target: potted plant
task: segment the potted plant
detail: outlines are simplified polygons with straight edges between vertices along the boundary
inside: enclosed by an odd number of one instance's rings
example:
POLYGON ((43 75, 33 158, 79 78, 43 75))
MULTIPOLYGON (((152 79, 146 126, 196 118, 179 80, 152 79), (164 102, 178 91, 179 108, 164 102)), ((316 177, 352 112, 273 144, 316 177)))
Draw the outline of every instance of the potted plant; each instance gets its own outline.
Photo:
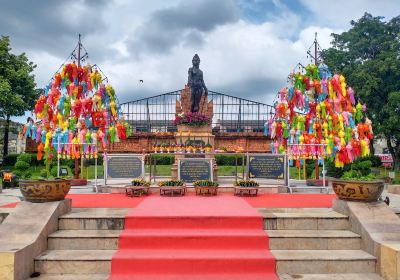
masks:
POLYGON ((171 179, 172 180, 161 181, 157 184, 160 188, 160 195, 171 195, 171 196, 176 194, 178 195, 182 195, 182 196, 186 194, 186 186, 185 182, 181 180, 171 179))
POLYGON ((54 156, 48 155, 45 161, 46 168, 41 170, 40 175, 38 179, 30 179, 31 176, 29 172, 22 173, 23 180, 19 180, 19 186, 20 190, 26 201, 33 202, 39 202, 37 203, 63 200, 69 191, 71 186, 71 180, 66 178, 61 178, 53 175, 58 175, 56 174, 51 174, 49 170, 51 162, 54 156))
POLYGON ((343 172, 339 178, 332 178, 332 187, 339 199, 345 200, 362 201, 364 202, 377 201, 380 197, 384 188, 384 180, 378 180, 375 175, 371 173, 372 162, 370 160, 366 160, 362 158, 359 158, 351 164, 347 166, 346 170, 343 172))
POLYGON ((127 185, 125 189, 126 193, 126 195, 131 196, 137 196, 148 195, 150 192, 150 182, 143 180, 145 179, 140 178, 138 179, 134 179, 131 181, 131 185, 127 185))
POLYGON ((218 189, 219 183, 214 181, 208 180, 198 180, 193 183, 193 185, 194 187, 197 195, 217 195, 217 191, 218 189))
POLYGON ((143 186, 148 187, 150 186, 150 182, 143 180, 145 179, 139 178, 141 179, 134 179, 131 181, 131 185, 134 186, 143 186))
POLYGON ((258 193, 259 185, 258 181, 246 179, 248 180, 240 180, 235 182, 234 187, 234 195, 243 195, 256 196, 258 193))

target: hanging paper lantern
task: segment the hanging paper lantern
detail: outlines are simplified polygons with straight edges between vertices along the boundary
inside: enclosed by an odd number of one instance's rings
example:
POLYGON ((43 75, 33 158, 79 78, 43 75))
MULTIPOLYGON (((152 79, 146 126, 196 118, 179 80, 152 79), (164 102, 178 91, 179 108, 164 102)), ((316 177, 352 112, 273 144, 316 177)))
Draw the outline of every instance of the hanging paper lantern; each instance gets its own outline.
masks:
POLYGON ((110 143, 125 139, 131 134, 130 126, 119 118, 118 104, 115 92, 111 85, 103 83, 102 75, 97 69, 93 71, 91 65, 79 66, 73 62, 65 65, 60 72, 55 74, 53 80, 46 86, 45 91, 36 102, 35 109, 36 118, 42 121, 35 124, 29 123, 25 126, 25 136, 34 140, 38 143, 38 159, 42 159, 44 151, 46 156, 50 156, 50 149, 55 149, 59 157, 71 158, 90 157, 97 157, 97 147, 99 143, 104 150, 109 139, 110 143))
POLYGON ((271 146, 274 153, 288 153, 291 159, 299 159, 325 157, 334 161, 337 167, 342 167, 346 164, 350 163, 360 156, 365 156, 369 154, 369 142, 373 138, 372 123, 368 118, 364 118, 366 107, 359 99, 356 105, 356 97, 353 89, 347 86, 345 76, 337 74, 332 75, 325 64, 316 65, 311 64, 306 66, 304 75, 299 72, 291 74, 291 87, 282 88, 279 92, 280 102, 275 105, 276 113, 270 129, 266 130, 274 141, 271 146), (287 147, 287 143, 296 145, 287 147))

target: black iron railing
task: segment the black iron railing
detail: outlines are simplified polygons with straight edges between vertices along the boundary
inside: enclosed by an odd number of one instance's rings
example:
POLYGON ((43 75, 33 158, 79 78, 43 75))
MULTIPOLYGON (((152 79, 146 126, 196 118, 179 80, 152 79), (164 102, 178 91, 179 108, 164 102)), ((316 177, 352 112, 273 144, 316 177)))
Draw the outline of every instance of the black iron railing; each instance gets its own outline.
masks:
MULTIPOLYGON (((213 116, 212 123, 213 133, 234 132, 262 132, 264 127, 264 123, 273 117, 275 110, 273 106, 212 91, 209 91, 208 100, 213 100, 213 116)), ((139 132, 172 132, 176 131, 176 127, 173 123, 175 117, 176 105, 176 101, 180 99, 181 90, 176 91, 124 103, 121 104, 121 111, 124 117, 131 125, 134 131, 139 132)))

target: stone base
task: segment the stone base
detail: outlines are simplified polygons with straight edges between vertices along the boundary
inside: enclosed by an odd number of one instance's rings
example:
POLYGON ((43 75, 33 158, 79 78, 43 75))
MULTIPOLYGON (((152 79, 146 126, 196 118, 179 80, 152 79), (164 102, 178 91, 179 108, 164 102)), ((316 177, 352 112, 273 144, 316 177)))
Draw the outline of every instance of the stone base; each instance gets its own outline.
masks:
POLYGON ((400 185, 388 185, 387 190, 388 193, 399 194, 400 194, 400 185))
POLYGON ((334 199, 333 204, 333 210, 348 216, 351 226, 351 230, 361 236, 363 243, 363 249, 373 255, 377 258, 377 272, 386 279, 399 279, 400 271, 400 220, 392 210, 383 202, 356 202, 334 199))
POLYGON ((0 279, 7 279, 23 280, 28 279, 34 271, 34 258, 47 249, 47 236, 58 229, 58 217, 71 211, 71 199, 67 199, 62 201, 41 203, 41 204, 26 202, 20 202, 18 205, 0 226, 0 279))

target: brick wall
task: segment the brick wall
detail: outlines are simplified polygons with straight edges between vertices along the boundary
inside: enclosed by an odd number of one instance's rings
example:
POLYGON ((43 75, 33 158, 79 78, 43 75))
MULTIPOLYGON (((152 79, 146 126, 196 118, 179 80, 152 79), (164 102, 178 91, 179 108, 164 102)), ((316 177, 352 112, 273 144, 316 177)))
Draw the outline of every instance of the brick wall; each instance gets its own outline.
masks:
MULTIPOLYGON (((230 152, 235 151, 238 147, 242 147, 245 151, 252 152, 271 152, 270 142, 272 141, 267 137, 263 136, 262 133, 224 133, 222 134, 216 134, 214 140, 216 149, 226 148, 230 152)), ((150 152, 155 141, 161 142, 161 136, 159 137, 152 133, 138 133, 121 142, 108 145, 107 150, 113 153, 135 153, 150 152)), ((26 146, 26 152, 37 152, 37 144, 30 139, 27 139, 26 146)), ((173 140, 173 136, 165 136, 162 138, 173 140)))

